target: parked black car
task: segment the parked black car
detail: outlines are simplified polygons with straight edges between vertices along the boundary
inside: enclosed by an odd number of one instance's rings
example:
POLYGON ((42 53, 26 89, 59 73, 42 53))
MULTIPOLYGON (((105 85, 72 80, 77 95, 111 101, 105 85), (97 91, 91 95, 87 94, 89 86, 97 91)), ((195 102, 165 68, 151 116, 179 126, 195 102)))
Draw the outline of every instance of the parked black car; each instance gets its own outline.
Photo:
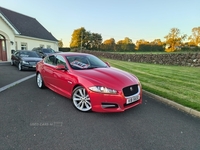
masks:
POLYGON ((33 48, 33 50, 31 50, 37 52, 39 56, 43 58, 48 55, 54 53, 56 53, 56 51, 50 48, 33 48))
POLYGON ((19 71, 26 70, 34 70, 36 69, 36 65, 39 61, 43 60, 42 59, 36 52, 28 50, 18 50, 14 52, 11 57, 11 65, 13 65, 17 66, 19 71))

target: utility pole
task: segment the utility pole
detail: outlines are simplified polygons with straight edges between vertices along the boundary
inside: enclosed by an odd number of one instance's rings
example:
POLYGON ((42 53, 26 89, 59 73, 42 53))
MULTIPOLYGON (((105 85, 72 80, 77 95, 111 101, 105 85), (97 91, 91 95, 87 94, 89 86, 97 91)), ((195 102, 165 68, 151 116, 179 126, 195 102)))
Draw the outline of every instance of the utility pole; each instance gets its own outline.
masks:
POLYGON ((80 52, 82 52, 82 44, 83 36, 83 32, 81 32, 81 47, 80 52))

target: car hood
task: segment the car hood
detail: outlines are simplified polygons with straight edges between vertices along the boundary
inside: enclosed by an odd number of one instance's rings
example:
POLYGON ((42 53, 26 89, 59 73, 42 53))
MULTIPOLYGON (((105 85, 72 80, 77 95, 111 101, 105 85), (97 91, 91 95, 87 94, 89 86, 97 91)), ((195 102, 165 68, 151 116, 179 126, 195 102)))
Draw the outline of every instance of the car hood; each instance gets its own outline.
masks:
POLYGON ((21 59, 25 61, 34 61, 38 62, 38 61, 42 60, 42 58, 34 57, 22 57, 21 59))
POLYGON ((75 73, 79 76, 85 79, 86 79, 92 83, 97 85, 106 86, 108 87, 117 89, 121 87, 124 87, 139 83, 138 78, 133 75, 124 71, 111 67, 107 68, 99 68, 84 70, 76 70, 75 73))

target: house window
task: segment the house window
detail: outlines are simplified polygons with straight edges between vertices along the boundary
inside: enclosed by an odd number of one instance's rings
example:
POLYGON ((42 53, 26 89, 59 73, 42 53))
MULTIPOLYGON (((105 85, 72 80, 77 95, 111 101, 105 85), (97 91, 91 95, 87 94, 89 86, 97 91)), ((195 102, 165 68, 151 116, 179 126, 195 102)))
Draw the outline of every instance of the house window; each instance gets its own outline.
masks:
POLYGON ((27 43, 21 43, 21 50, 27 50, 27 43))
POLYGON ((15 40, 15 50, 18 50, 17 42, 15 40))

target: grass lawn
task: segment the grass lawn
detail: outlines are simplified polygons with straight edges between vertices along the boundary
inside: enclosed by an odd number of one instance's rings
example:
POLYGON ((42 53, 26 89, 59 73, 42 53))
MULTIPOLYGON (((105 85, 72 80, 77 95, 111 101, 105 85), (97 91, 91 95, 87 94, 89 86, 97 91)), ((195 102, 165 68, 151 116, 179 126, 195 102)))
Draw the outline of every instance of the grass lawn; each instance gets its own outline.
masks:
POLYGON ((103 58, 104 61, 109 62, 111 66, 115 67, 134 74, 138 77, 142 84, 144 90, 148 91, 155 94, 171 100, 183 105, 194 109, 200 111, 200 68, 191 67, 173 66, 160 65, 148 64, 130 62, 115 60, 107 59, 103 58))

